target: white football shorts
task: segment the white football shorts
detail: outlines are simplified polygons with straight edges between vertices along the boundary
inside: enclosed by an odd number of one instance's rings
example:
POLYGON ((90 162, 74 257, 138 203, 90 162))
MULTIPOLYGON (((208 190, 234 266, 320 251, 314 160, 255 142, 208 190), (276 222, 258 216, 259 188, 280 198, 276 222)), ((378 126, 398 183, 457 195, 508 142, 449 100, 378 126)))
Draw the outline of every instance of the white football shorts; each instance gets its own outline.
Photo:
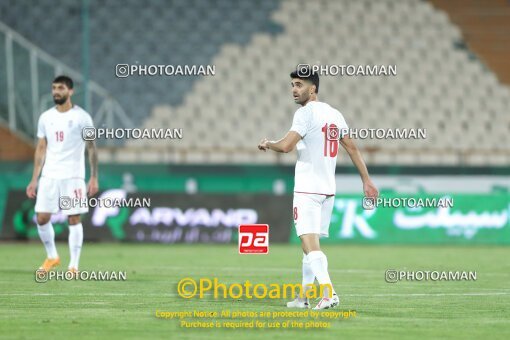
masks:
POLYGON ((61 179, 55 179, 44 177, 40 177, 38 185, 35 209, 35 213, 57 213, 60 209, 64 215, 76 215, 86 213, 88 212, 88 207, 79 205, 75 206, 69 206, 70 199, 80 197, 86 199, 87 195, 85 181, 79 178, 61 179))
POLYGON ((329 237, 329 228, 334 201, 334 196, 329 196, 317 194, 294 193, 293 204, 293 215, 296 231, 298 236, 306 234, 318 234, 322 237, 329 237))

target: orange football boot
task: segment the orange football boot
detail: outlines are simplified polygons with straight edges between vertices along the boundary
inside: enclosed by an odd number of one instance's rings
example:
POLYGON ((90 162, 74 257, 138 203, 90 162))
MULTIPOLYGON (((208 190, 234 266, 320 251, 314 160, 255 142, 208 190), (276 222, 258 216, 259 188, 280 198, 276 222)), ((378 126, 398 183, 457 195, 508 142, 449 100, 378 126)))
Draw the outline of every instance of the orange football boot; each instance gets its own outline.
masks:
POLYGON ((60 264, 60 259, 58 258, 53 259, 47 258, 44 262, 39 269, 39 270, 43 270, 47 272, 54 268, 60 264))

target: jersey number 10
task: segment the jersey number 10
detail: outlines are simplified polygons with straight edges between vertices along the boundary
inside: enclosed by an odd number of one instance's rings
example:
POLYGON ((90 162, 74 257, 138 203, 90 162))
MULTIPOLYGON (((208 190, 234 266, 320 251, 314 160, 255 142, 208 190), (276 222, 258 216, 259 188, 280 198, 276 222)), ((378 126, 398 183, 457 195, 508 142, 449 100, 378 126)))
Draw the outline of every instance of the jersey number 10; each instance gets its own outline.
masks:
POLYGON ((327 123, 322 127, 322 131, 324 134, 324 157, 336 157, 338 152, 339 144, 339 130, 336 124, 332 124, 328 125, 327 123))

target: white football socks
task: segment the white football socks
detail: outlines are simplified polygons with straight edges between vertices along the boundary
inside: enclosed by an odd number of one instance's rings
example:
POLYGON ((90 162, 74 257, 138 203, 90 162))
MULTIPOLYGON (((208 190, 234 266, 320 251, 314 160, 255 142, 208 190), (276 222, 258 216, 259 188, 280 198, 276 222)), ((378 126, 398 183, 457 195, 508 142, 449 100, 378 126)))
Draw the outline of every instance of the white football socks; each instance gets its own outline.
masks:
POLYGON ((78 269, 79 262, 81 250, 83 242, 83 228, 81 223, 74 225, 69 225, 69 238, 68 238, 70 254, 70 261, 69 268, 74 268, 78 269))
POLYGON ((315 280, 315 276, 310 266, 310 264, 306 255, 307 254, 303 254, 302 267, 302 281, 303 293, 303 297, 300 297, 301 300, 306 300, 306 294, 307 290, 311 289, 311 285, 313 285, 315 280))
MULTIPOLYGON (((328 263, 326 255, 321 251, 312 251, 308 253, 307 258, 311 269, 319 284, 320 285, 324 285, 329 284, 333 287, 328 271, 328 263)), ((329 296, 329 291, 325 286, 324 291, 324 296, 327 297, 329 296)), ((333 290, 330 296, 337 293, 333 290)))
POLYGON ((43 225, 37 225, 40 238, 43 243, 46 250, 47 256, 48 258, 53 259, 58 258, 58 255, 55 244, 55 239, 54 241, 55 235, 54 230, 51 221, 43 225))

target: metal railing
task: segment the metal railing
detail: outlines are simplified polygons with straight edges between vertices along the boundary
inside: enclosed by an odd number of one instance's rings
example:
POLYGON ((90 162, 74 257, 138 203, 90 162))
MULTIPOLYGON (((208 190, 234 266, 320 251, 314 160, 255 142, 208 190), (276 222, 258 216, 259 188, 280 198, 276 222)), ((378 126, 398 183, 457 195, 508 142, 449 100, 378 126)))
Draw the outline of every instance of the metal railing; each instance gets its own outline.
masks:
MULTIPOLYGON (((118 101, 105 89, 94 81, 90 81, 85 85, 83 75, 42 50, 5 24, 0 21, 0 121, 11 130, 31 139, 35 140, 38 120, 40 114, 54 105, 51 90, 51 83, 55 76, 63 74, 70 76, 75 84, 73 102, 88 110, 92 117, 96 126, 113 126, 123 128, 132 128, 136 126, 128 116, 118 101), (88 95, 84 95, 85 86, 87 87, 88 95)), ((110 145, 116 145, 115 141, 110 139, 104 143, 110 145)))

